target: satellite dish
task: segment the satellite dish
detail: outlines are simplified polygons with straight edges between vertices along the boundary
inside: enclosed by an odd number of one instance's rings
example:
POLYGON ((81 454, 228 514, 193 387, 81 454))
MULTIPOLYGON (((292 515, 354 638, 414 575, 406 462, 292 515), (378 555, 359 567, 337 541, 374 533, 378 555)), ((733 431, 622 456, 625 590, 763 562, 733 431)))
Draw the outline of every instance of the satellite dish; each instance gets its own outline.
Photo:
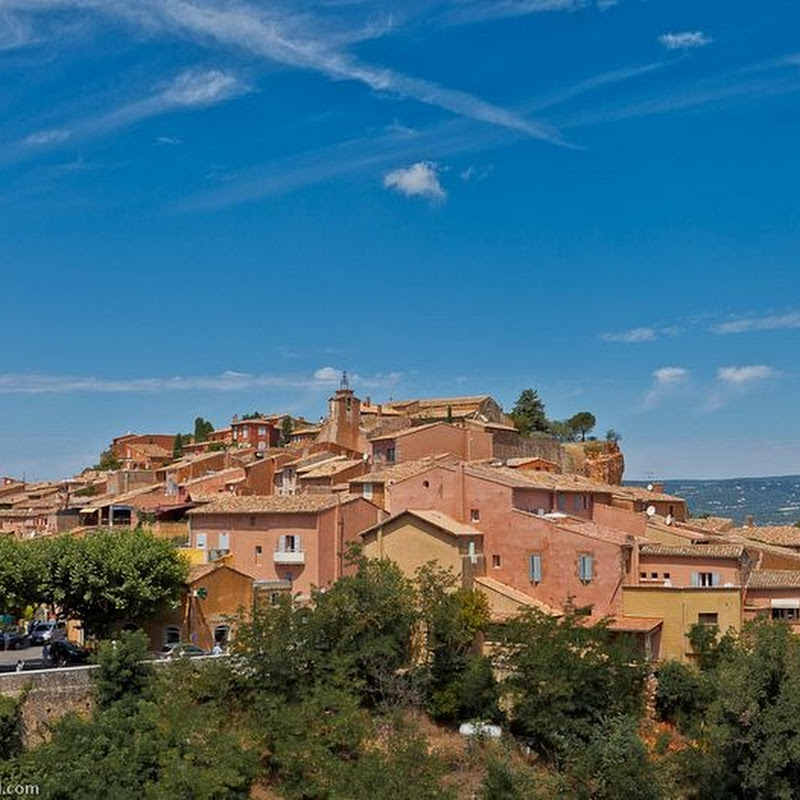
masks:
POLYGON ((653 505, 649 505, 646 510, 646 515, 650 518, 654 517, 656 513, 656 509, 653 505))
POLYGON ((653 491, 654 487, 652 483, 648 483, 646 488, 647 488, 648 491, 653 491))

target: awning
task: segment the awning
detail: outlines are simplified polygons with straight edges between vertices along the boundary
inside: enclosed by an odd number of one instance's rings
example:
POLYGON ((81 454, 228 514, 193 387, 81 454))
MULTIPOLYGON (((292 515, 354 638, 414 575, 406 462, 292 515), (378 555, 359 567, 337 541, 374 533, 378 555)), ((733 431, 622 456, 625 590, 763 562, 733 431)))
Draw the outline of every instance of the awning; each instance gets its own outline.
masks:
POLYGON ((663 623, 663 619, 659 618, 624 617, 613 620, 609 625, 607 629, 617 632, 648 633, 660 627, 663 623))
POLYGON ((781 609, 800 609, 800 598, 776 598, 771 600, 771 607, 781 609))

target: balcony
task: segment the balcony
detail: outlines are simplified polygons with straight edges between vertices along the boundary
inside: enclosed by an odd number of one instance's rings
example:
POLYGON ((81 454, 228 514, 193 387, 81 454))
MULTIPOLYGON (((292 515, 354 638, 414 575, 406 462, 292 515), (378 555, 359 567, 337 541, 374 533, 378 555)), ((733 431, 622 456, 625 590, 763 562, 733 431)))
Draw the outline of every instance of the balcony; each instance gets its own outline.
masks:
POLYGON ((275 564, 282 565, 303 565, 305 562, 305 553, 301 550, 286 550, 276 549, 274 552, 273 560, 275 564))

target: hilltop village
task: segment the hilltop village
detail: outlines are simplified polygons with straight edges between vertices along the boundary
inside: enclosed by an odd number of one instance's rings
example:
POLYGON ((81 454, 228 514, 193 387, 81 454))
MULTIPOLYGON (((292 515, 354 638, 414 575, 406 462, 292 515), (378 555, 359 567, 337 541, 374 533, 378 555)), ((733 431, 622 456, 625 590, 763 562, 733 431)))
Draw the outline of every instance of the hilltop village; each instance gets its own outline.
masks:
POLYGON ((145 626, 153 649, 188 641, 206 650, 227 644, 237 633, 230 622, 240 608, 252 608, 255 599, 309 601, 313 589, 328 587, 353 568, 346 553, 357 544, 368 557, 392 559, 409 578, 429 561, 453 572, 461 586, 484 593, 493 620, 501 622, 530 607, 557 617, 579 608, 593 621, 607 618, 611 631, 633 638, 648 660, 692 658, 688 630, 698 624, 737 632, 747 620, 764 616, 800 626, 800 538, 796 529, 740 527, 720 519, 692 519, 683 499, 666 494, 657 482, 647 487, 622 486, 623 457, 616 440, 562 443, 551 436, 522 434, 491 396, 421 399, 381 404, 358 398, 345 380, 329 401, 328 415, 316 426, 281 414, 234 417, 227 428, 202 430, 194 437, 132 432, 114 438, 97 467, 66 481, 30 483, 11 478, 0 478, 0 534, 26 539, 60 536, 88 537, 96 529, 140 527, 174 543, 192 564, 181 605, 145 626))

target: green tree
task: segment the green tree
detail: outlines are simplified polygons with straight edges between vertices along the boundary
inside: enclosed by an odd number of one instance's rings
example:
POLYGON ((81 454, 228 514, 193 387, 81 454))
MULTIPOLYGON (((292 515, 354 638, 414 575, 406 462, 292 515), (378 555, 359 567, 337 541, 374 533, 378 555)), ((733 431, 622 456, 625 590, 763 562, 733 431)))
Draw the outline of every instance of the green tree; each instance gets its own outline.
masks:
POLYGON ((553 420, 548 423, 548 432, 557 439, 562 442, 573 442, 577 437, 577 431, 569 420, 560 421, 553 420))
POLYGON ((613 428, 609 428, 606 433, 605 438, 607 442, 614 443, 619 443, 623 439, 622 435, 613 428))
POLYGON ((210 434, 214 429, 214 425, 209 421, 200 416, 197 416, 194 422, 194 441, 199 443, 207 441, 210 434))
POLYGON ((173 444, 173 451, 172 456, 175 461, 183 457, 183 435, 179 433, 175 437, 173 444))
POLYGON ((146 662, 149 640, 142 631, 135 631, 123 631, 117 640, 101 642, 97 654, 98 670, 93 674, 95 695, 99 706, 104 709, 115 703, 127 700, 137 700, 143 697, 152 680, 153 675, 152 666, 146 662))
POLYGON ((536 390, 528 388, 522 391, 515 404, 511 414, 514 424, 523 435, 528 435, 535 432, 546 432, 548 428, 548 423, 545 412, 545 407, 536 390))
MULTIPOLYGON (((22 726, 19 712, 21 704, 24 698, 13 698, 0 695, 0 763, 18 755, 22 748, 22 726)), ((0 781, 3 775, 0 771, 0 781)))
POLYGON ((157 538, 147 531, 125 529, 98 530, 81 539, 70 537, 36 540, 27 543, 43 573, 42 600, 61 609, 66 616, 82 620, 86 632, 103 637, 121 622, 139 623, 152 617, 178 602, 184 589, 189 566, 170 542, 157 538))
POLYGON ((121 463, 111 449, 102 452, 98 463, 94 467, 95 470, 102 471, 114 471, 121 468, 121 463))
POLYGON ((17 540, 14 536, 0 535, 0 613, 10 614, 16 618, 21 617, 25 608, 38 602, 41 589, 41 574, 40 565, 35 558, 31 548, 24 542, 17 540))
POLYGON ((585 441, 587 434, 593 430, 596 424, 596 419, 594 415, 586 410, 575 414, 567 421, 568 425, 581 434, 581 441, 585 441))
POLYGON ((281 424, 281 437, 280 442, 283 447, 290 443, 293 430, 294 427, 292 418, 288 415, 283 417, 281 424))
POLYGON ((509 675, 503 686, 511 711, 512 730, 527 738, 539 752, 560 763, 576 748, 584 748, 605 718, 628 715, 636 717, 641 713, 643 685, 647 670, 645 664, 636 656, 628 639, 612 637, 604 623, 588 624, 585 618, 570 610, 560 619, 534 609, 529 609, 508 623, 503 632, 498 654, 500 664, 509 675))

